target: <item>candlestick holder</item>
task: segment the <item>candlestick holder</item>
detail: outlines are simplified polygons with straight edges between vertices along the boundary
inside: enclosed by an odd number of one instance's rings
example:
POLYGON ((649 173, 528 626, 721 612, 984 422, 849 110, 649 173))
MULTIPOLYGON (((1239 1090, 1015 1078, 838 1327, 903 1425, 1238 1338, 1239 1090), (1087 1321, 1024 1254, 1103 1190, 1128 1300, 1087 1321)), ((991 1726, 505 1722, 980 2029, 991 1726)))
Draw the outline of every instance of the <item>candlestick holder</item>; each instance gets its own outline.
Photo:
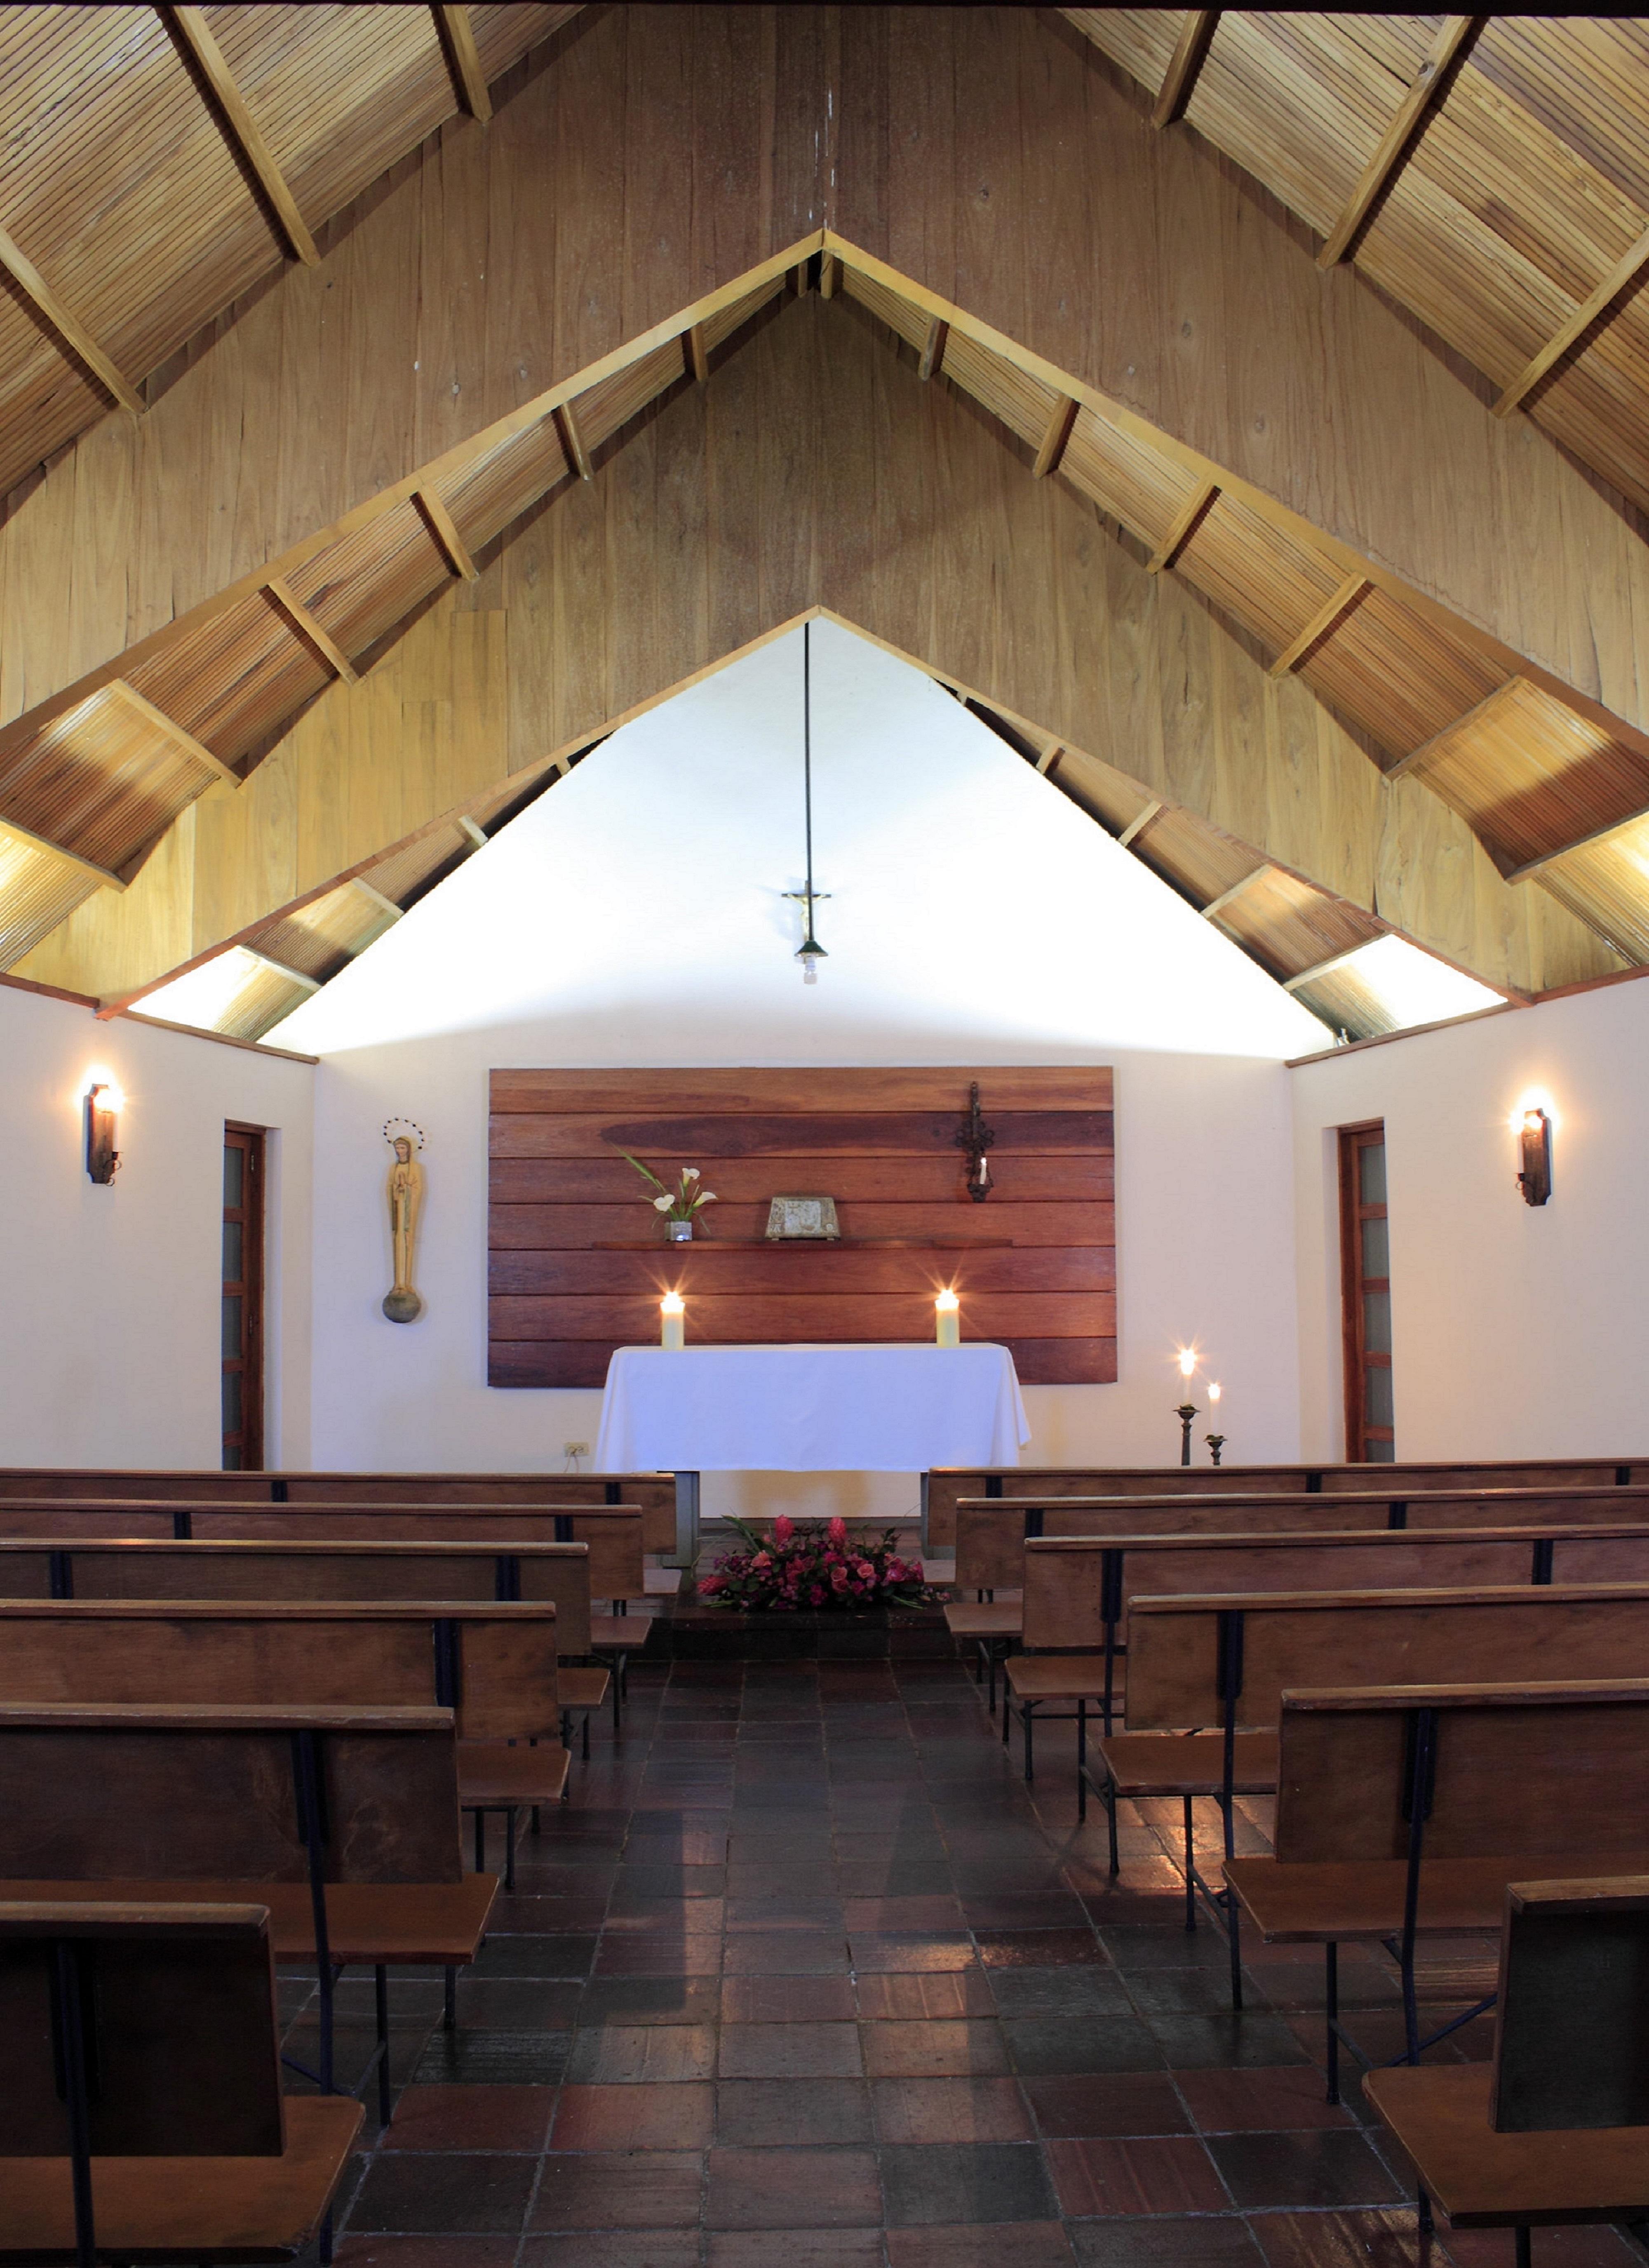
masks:
POLYGON ((1204 1437, 1211 1452, 1211 1461, 1212 1465, 1217 1468, 1220 1467, 1222 1462, 1221 1453, 1226 1438, 1223 1433, 1211 1433, 1204 1437))
POLYGON ((970 1087, 970 1103, 961 1126, 953 1137, 953 1145, 962 1150, 967 1160, 967 1186, 968 1197, 978 1204, 987 1200, 990 1194, 990 1179, 987 1152, 996 1141, 995 1131, 987 1125, 982 1116, 979 1084, 974 1081, 970 1087))
POLYGON ((1197 1407, 1188 1401, 1177 1408, 1175 1413, 1181 1421, 1182 1430, 1181 1465, 1189 1467, 1191 1462, 1191 1426, 1199 1412, 1197 1407))

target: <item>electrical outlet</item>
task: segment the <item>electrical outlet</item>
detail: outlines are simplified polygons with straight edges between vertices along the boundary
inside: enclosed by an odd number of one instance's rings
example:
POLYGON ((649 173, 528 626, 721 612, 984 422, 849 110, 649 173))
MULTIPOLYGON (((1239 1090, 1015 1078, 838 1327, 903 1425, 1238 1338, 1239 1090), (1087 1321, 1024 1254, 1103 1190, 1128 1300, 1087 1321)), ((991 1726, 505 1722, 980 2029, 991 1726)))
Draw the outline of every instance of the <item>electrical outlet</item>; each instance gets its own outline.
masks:
POLYGON ((571 1458, 590 1454, 590 1445, 584 1441, 565 1441, 563 1445, 563 1454, 571 1458))

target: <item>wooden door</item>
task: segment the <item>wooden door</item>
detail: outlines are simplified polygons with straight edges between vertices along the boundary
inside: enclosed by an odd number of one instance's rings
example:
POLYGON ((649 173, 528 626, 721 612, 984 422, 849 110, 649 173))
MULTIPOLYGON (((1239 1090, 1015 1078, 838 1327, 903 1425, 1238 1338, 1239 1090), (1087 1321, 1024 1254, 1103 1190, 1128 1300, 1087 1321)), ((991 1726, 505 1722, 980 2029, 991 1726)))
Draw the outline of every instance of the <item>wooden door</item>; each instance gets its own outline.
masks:
POLYGON ((1392 1388, 1392 1343, 1386 1152, 1383 1121, 1340 1130, 1343 1317, 1345 1398, 1345 1455, 1348 1462, 1393 1462, 1395 1459, 1395 1415, 1392 1388))
POLYGON ((263 1327, 265 1136, 263 1130, 226 1123, 224 1140, 221 1259, 221 1344, 222 1462, 225 1471, 261 1469, 263 1464, 263 1327))

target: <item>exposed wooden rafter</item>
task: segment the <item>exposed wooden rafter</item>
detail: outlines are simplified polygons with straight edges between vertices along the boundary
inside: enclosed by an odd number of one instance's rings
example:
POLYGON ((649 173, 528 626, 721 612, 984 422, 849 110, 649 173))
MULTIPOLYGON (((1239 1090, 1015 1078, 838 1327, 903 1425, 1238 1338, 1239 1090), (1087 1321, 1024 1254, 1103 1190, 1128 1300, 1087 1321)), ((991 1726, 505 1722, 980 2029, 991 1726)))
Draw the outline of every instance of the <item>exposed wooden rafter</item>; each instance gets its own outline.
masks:
POLYGON ((1470 15, 1445 17, 1428 54, 1356 184, 1345 207, 1318 254, 1318 266, 1329 269, 1342 261, 1373 205, 1397 169, 1446 77, 1449 65, 1482 18, 1470 15))
POLYGON ((129 887, 124 877, 87 858, 60 843, 47 838, 11 818, 0 809, 0 828, 37 850, 66 862, 102 885, 119 892, 129 887))
POLYGON ((349 886, 365 898, 393 923, 401 919, 405 909, 360 875, 352 878, 349 886))
POLYGON ((138 715, 155 732, 210 773, 236 789, 241 785, 241 776, 174 719, 124 680, 114 680, 109 690, 138 715))
POLYGON ((827 251, 821 255, 820 277, 820 291, 822 298, 828 299, 835 298, 838 286, 840 273, 840 264, 835 254, 827 251))
POLYGON ((1207 512, 1211 509, 1220 492, 1219 483, 1212 478, 1205 478, 1199 483, 1174 519, 1161 542, 1146 562, 1147 571, 1154 575, 1169 568, 1207 512))
POLYGON ((1514 674, 1468 711, 1454 719, 1422 744, 1407 752, 1383 770, 1383 778, 1393 783, 1421 767, 1443 746, 1465 729, 1483 720, 1515 692, 1524 681, 1514 674))
POLYGON ((1162 129, 1179 117, 1189 101, 1218 23, 1220 11, 1189 11, 1186 15, 1151 114, 1153 126, 1162 129))
POLYGON ((555 420, 569 470, 577 477, 586 482, 593 478, 593 468, 582 438, 575 409, 571 400, 559 404, 555 412, 555 420))
POLYGON ((1204 919, 1217 920, 1232 904, 1274 871, 1269 862, 1263 862, 1200 909, 1204 919))
POLYGON ((1649 232, 1645 232, 1502 392, 1494 404, 1494 416, 1504 418, 1519 406, 1541 380, 1611 308, 1649 262, 1649 232))
POLYGON ((478 571, 448 509, 437 490, 431 486, 418 489, 416 498, 435 540, 454 574, 467 581, 478 580, 478 571))
POLYGON ((227 141, 233 151, 254 178, 276 218, 284 247, 305 265, 319 265, 320 254, 282 172, 251 113, 199 5, 165 5, 159 12, 191 55, 211 91, 227 141))
POLYGON ((1366 577, 1355 572, 1346 578, 1324 606, 1316 613, 1270 666, 1269 675, 1279 679, 1294 672, 1319 644, 1336 628, 1355 604, 1371 586, 1366 577))
POLYGON ((1043 477, 1056 470, 1069 438, 1078 409, 1078 401, 1069 397, 1058 397, 1056 401, 1032 468, 1034 477, 1043 477))
POLYGON ((1037 761, 1036 770, 1044 777, 1051 775, 1064 752, 1062 743, 1053 740, 1044 750, 1037 761))
POLYGON ((264 585, 273 601, 304 642, 346 683, 358 682, 358 673, 349 657, 309 608, 299 600, 284 578, 273 575, 264 585))
POLYGON ((710 374, 710 365, 703 324, 690 325, 682 335, 685 368, 688 375, 699 384, 707 383, 710 374))
POLYGON ((924 381, 931 380, 941 370, 950 326, 944 319, 935 316, 930 321, 918 366, 918 374, 924 381))
POLYGON ((436 4, 432 10, 460 107, 482 124, 490 121, 492 114, 489 92, 476 45, 467 4, 436 4))
POLYGON ((467 837, 473 850, 478 850, 487 847, 489 838, 482 828, 468 814, 459 814, 455 823, 460 830, 467 837))
POLYGON ((1167 807, 1160 799, 1149 800, 1115 838, 1120 847, 1126 849, 1132 846, 1167 807))
POLYGON ((1283 981, 1284 990, 1292 993, 1308 987, 1341 967, 1365 947, 1360 944, 1311 965, 1283 981))
POLYGON ((40 271, 5 231, 0 228, 0 264, 28 300, 58 346, 80 364, 116 404, 135 416, 142 414, 144 405, 137 392, 128 383, 104 350, 76 316, 62 303, 40 271))
POLYGON ((269 954, 243 944, 228 949, 238 951, 272 975, 299 988, 306 993, 313 994, 321 989, 320 980, 272 957, 269 954))

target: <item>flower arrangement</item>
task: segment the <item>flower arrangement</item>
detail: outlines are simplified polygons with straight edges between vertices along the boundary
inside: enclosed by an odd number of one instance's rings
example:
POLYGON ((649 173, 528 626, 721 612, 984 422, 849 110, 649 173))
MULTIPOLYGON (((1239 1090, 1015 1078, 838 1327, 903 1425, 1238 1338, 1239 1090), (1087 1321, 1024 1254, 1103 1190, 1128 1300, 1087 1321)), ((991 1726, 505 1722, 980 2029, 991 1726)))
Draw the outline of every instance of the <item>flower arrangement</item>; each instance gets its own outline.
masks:
POLYGON ((827 1523, 796 1523, 782 1513, 776 1518, 767 1539, 736 1520, 730 1522, 745 1539, 746 1548, 716 1558, 713 1572, 697 1584, 699 1595, 719 1606, 767 1611, 862 1610, 887 1606, 911 1608, 936 1603, 938 1594, 924 1581, 922 1561, 904 1559, 895 1550, 896 1531, 889 1528, 875 1541, 850 1539, 845 1521, 838 1516, 827 1523))
POLYGON ((682 1167, 677 1188, 673 1190, 656 1174, 631 1153, 622 1153, 631 1166, 660 1193, 650 1200, 655 1209, 672 1221, 691 1222, 701 1207, 716 1200, 715 1193, 696 1189, 702 1177, 699 1168, 682 1167))

